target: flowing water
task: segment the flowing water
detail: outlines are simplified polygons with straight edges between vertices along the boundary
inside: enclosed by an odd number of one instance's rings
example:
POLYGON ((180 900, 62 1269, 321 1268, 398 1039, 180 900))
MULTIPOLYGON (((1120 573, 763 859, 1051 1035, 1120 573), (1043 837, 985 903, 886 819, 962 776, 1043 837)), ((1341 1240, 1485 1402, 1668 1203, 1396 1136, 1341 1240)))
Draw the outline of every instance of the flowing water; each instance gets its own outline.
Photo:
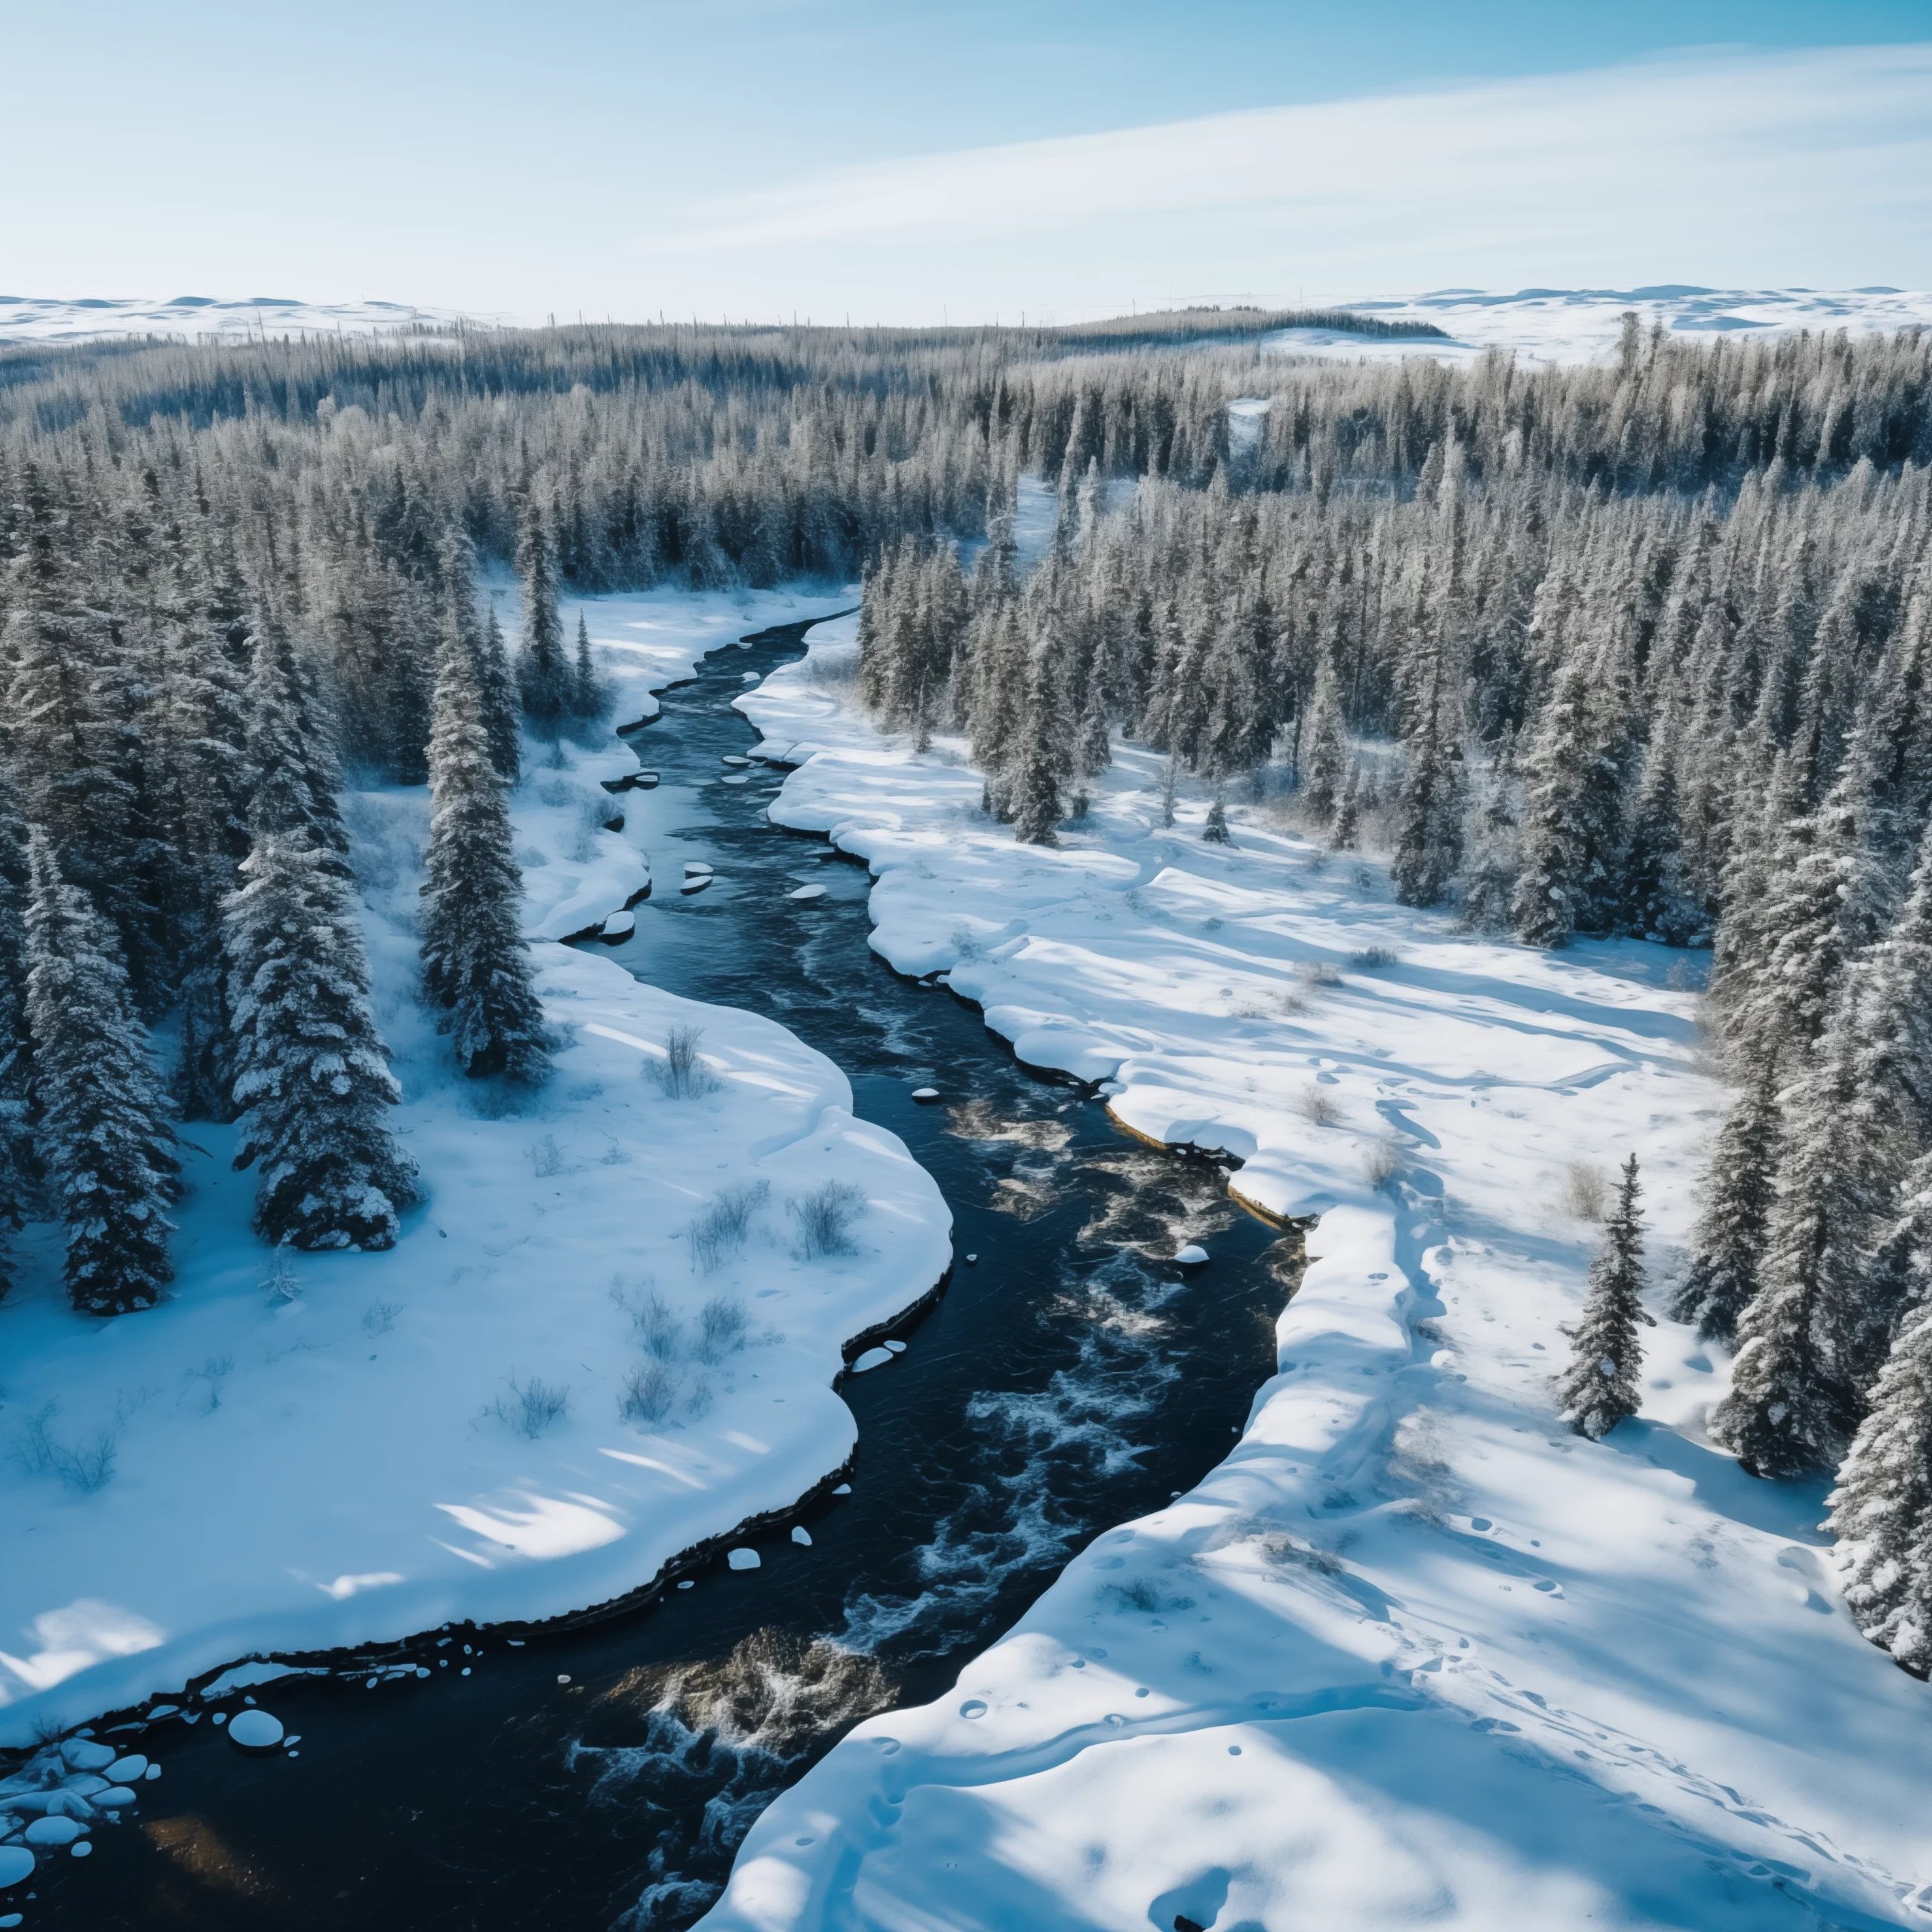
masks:
POLYGON ((851 1489, 806 1515, 813 1544, 750 1574, 715 1567, 650 1607, 511 1647, 500 1635, 459 1628, 423 1653, 460 1658, 472 1673, 283 1682, 260 1695, 302 1740, 299 1759, 246 1759, 210 1724, 163 1721, 137 1741, 165 1766, 131 1823, 97 1830, 92 1858, 44 1860, 27 1926, 248 1927, 654 1928, 688 1925, 715 1897, 739 1839, 762 1806, 864 1714, 937 1694, 1099 1530, 1165 1503, 1220 1459, 1272 1364, 1272 1320, 1294 1278, 1293 1247, 1229 1206, 1217 1171, 1127 1139, 1080 1090, 1029 1075, 964 1004, 896 977, 868 948, 864 872, 765 819, 778 775, 722 764, 755 742, 730 700, 802 645, 795 635, 714 653, 632 745, 663 785, 624 801, 649 808, 657 891, 616 958, 641 976, 692 997, 767 1012, 839 1063, 851 1079, 858 1112, 897 1131, 943 1188, 956 1218, 954 1277, 894 1364, 848 1383, 860 1435, 851 1489), (1213 1265, 1187 1277, 1159 1257, 1190 1238, 1212 1241, 1213 1265), (715 866, 713 887, 689 899, 672 890, 687 858, 715 866), (910 1094, 929 1080, 955 1099, 921 1106, 910 1094), (808 879, 829 890, 806 907, 784 896, 808 879))

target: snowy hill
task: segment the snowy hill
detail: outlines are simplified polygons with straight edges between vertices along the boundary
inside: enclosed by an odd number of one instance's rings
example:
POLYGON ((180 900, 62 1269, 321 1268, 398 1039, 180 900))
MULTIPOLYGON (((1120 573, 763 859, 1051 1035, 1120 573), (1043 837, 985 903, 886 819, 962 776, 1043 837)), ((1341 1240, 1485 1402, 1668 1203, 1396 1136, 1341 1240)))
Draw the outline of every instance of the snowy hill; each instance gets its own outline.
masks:
POLYGON ((169 300, 87 298, 69 300, 0 296, 0 341, 68 342, 153 336, 237 341, 257 337, 390 333, 411 328, 447 329, 461 319, 456 312, 381 300, 327 304, 263 297, 229 300, 188 294, 169 300))
POLYGON ((1286 352, 1337 359, 1389 359, 1420 354, 1452 362, 1471 361, 1492 346, 1510 349, 1531 362, 1568 363, 1601 359, 1614 350, 1624 312, 1630 311, 1674 334, 1706 340, 1722 336, 1762 337, 1803 330, 1871 334, 1932 323, 1932 292, 1875 287, 1838 291, 1810 289, 1721 290, 1687 285, 1659 285, 1624 290, 1531 288, 1507 294, 1454 288, 1395 298, 1378 297, 1350 300, 1339 306, 1388 320, 1411 319, 1431 322, 1447 332, 1451 341, 1371 343, 1326 330, 1289 330, 1269 338, 1270 346, 1286 352))

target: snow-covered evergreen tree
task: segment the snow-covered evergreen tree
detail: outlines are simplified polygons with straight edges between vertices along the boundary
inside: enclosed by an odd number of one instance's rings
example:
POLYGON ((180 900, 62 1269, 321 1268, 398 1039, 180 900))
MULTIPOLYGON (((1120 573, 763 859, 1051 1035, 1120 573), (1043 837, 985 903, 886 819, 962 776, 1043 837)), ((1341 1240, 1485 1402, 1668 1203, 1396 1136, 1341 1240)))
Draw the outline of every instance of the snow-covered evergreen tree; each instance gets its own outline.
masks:
POLYGON ((62 880, 49 839, 36 832, 29 842, 26 1003, 32 1041, 35 1140, 55 1205, 66 1229, 66 1282, 76 1309, 110 1315, 152 1306, 171 1278, 166 1209, 177 1192, 178 1162, 146 1030, 135 1016, 128 974, 118 957, 112 934, 82 892, 62 880))
POLYGON ((1574 934, 1599 929, 1601 909, 1612 886, 1620 816, 1621 777, 1601 725, 1601 700, 1593 686, 1593 669, 1580 656, 1573 656, 1559 671, 1524 764, 1525 799, 1521 836, 1522 866, 1512 900, 1512 924, 1517 936, 1531 945, 1552 948, 1564 946, 1574 934))
POLYGON ((313 837, 300 830, 260 830, 242 870, 243 884, 225 905, 230 958, 237 962, 229 992, 234 1028, 234 1097, 243 1115, 235 1165, 259 1165, 254 1227, 266 1241, 306 1249, 388 1247, 397 1238, 399 1211, 417 1198, 414 1167, 392 1137, 383 1115, 401 1097, 371 1008, 369 971, 353 886, 338 860, 313 837))
POLYGON ((1404 740, 1404 763, 1397 805, 1396 846, 1390 872, 1396 897, 1401 904, 1425 907, 1441 903, 1462 863, 1465 792, 1463 758, 1450 716, 1440 648, 1431 651, 1421 669, 1411 727, 1404 740))
POLYGON ((524 651, 518 669, 524 715, 538 737, 556 741, 574 712, 574 678, 565 649, 558 598, 555 558, 548 525, 541 506, 533 497, 525 514, 518 544, 518 568, 524 583, 524 651))
POLYGON ((521 777, 521 709, 515 681, 511 673, 502 632, 493 607, 488 612, 475 655, 480 702, 494 764, 506 784, 514 788, 521 777))
MULTIPOLYGON (((1878 1378, 1869 1411, 1838 1473, 1826 1527, 1838 1540, 1835 1558, 1847 1604, 1863 1634, 1921 1677, 1932 1675, 1932 1257, 1920 1246, 1912 1257, 1918 1299, 1878 1378)), ((1921 1170, 1921 1187, 1914 1198, 1918 1219, 1932 1229, 1932 1171, 1921 1170)))
POLYGON ((1758 1291, 1768 1220, 1775 1195, 1780 1125, 1777 1076, 1767 1069, 1746 1086, 1731 1109, 1715 1141, 1706 1183, 1706 1200, 1693 1236, 1691 1264, 1672 1309, 1677 1319, 1696 1324, 1701 1336, 1730 1341, 1740 1316, 1758 1291))
POLYGON ((597 669, 583 614, 580 611, 571 688, 570 708, 574 718, 580 724, 593 723, 601 716, 607 704, 603 684, 597 669))
POLYGON ((1560 1383, 1562 1413, 1578 1433, 1598 1439, 1641 1407, 1641 1326, 1655 1324, 1641 1300, 1645 1285, 1638 1163, 1633 1152, 1622 1170, 1616 1208, 1606 1225, 1604 1241, 1589 1272, 1584 1312, 1572 1335, 1572 1360, 1560 1383))
POLYGON ((425 998, 438 1014, 438 1029, 450 1035, 458 1065, 471 1077, 502 1074, 521 1083, 540 1081, 549 1069, 546 1032, 521 928, 522 888, 502 780, 493 762, 472 659, 460 637, 445 639, 434 697, 434 727, 428 754, 433 803, 423 894, 422 973, 425 998))
POLYGON ((1305 731, 1305 745, 1301 754, 1300 792, 1302 805, 1312 823, 1322 828, 1330 825, 1337 809, 1349 766, 1349 749, 1343 724, 1339 680, 1330 654, 1324 651, 1318 657, 1305 731))

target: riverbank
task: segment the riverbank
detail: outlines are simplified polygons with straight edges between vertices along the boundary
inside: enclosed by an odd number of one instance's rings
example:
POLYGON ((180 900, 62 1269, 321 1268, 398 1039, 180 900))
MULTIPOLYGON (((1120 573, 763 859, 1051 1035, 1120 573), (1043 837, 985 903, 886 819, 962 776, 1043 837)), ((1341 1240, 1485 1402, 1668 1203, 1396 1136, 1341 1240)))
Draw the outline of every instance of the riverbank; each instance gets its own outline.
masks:
POLYGON ((1205 799, 1183 792, 1174 826, 1161 824, 1158 761, 1127 748, 1057 850, 1022 848, 977 812, 981 781, 952 741, 920 755, 872 731, 851 706, 849 623, 740 702, 776 755, 800 762, 772 811, 784 824, 828 833, 872 869, 873 946, 901 972, 943 975, 1027 1061, 1105 1082, 1111 1109, 1135 1131, 1238 1158, 1238 1190, 1275 1216, 1317 1216, 1307 1280, 1277 1326, 1278 1364, 1228 1461, 1172 1506, 1100 1538, 940 1701, 863 1724, 755 1826, 710 1926, 1272 1924, 1732 1926, 1917 1924, 1927 1872, 1918 1798, 1932 1765, 1928 1692, 1858 1637, 1836 1597, 1819 1537, 1820 1487, 1755 1483, 1703 1434, 1727 1365, 1675 1324, 1649 1331, 1644 1414, 1598 1444, 1569 1434, 1552 1398, 1597 1225, 1574 1211, 1628 1151, 1643 1163, 1657 1306, 1678 1268, 1721 1092, 1704 1067, 1684 955, 1629 943, 1539 955, 1393 906, 1380 866, 1323 851, 1265 807, 1231 807, 1232 848, 1203 843, 1205 799))
MULTIPOLYGON (((253 1178, 229 1170, 233 1130, 191 1124, 173 1297, 153 1312, 103 1324, 73 1315, 60 1294, 56 1231, 29 1229, 0 1326, 6 1373, 0 1435, 20 1465, 0 1496, 0 1746, 136 1705, 244 1657, 366 1647, 458 1620, 535 1622, 611 1601, 648 1583, 678 1554, 763 1514, 786 1509, 850 1457, 855 1425, 834 1388, 848 1340, 888 1322, 929 1291, 950 1266, 949 1215, 937 1188, 892 1134, 853 1118, 851 1088, 839 1069, 772 1021, 641 986, 613 960, 550 943, 620 908, 648 882, 648 854, 605 825, 623 805, 601 783, 638 766, 614 739, 595 750, 538 753, 512 804, 542 997, 561 1041, 553 1079, 527 1104, 457 1078, 414 995, 414 912, 428 801, 423 790, 360 790, 347 798, 380 1020, 406 1094, 396 1125, 422 1170, 427 1198, 387 1254, 296 1256, 283 1269, 247 1231, 253 1178), (673 1029, 697 1032, 694 1076, 680 1097, 661 1078, 673 1029), (802 1229, 828 1184, 854 1189, 814 1245, 802 1229)), ((798 612, 774 595, 746 605, 686 599, 678 623, 648 598, 588 606, 620 677, 619 722, 653 709, 649 694, 728 634, 798 612)))

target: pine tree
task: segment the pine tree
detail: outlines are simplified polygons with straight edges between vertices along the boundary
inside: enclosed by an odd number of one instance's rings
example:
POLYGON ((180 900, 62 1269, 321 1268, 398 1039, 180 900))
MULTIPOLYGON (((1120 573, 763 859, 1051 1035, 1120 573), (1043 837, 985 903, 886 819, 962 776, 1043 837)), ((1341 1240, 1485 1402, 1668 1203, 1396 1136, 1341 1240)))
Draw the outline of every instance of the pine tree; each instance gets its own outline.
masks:
POLYGON ((606 703, 604 687, 595 662, 585 617, 580 611, 570 703, 572 717, 580 724, 594 723, 602 715, 606 703))
MULTIPOLYGON (((0 727, 0 1241, 6 1232, 17 1232, 28 1216, 43 1164, 34 1146, 32 1091, 33 1054, 27 994, 28 953, 26 918, 30 878, 26 829, 20 813, 5 749, 4 727, 0 727)), ((0 1247, 0 1298, 3 1298, 11 1279, 3 1247, 0 1247)))
MULTIPOLYGON (((1826 1527, 1838 1541, 1835 1558, 1847 1604, 1863 1634, 1921 1678, 1932 1674, 1932 1299, 1931 1259, 1921 1247, 1914 1257, 1919 1298, 1913 1315, 1900 1331, 1872 1392, 1870 1408, 1838 1474, 1826 1527)), ((1920 1218, 1932 1225, 1932 1202, 1921 1192, 1920 1218)))
POLYGON ((53 1197, 68 1232, 65 1277, 73 1306, 81 1312, 109 1315, 152 1306, 172 1277, 167 1238, 174 1230, 164 1211, 175 1195, 179 1167, 145 1029, 135 1016, 128 975, 98 915, 82 892, 61 879, 49 839, 37 831, 29 840, 30 897, 26 915, 27 1007, 32 1038, 36 1138, 53 1197))
POLYGON ((1522 835, 1522 869, 1512 903, 1512 922, 1517 937, 1534 946, 1561 948, 1576 934, 1598 929, 1601 910, 1611 890, 1620 812, 1621 774, 1607 742, 1590 671, 1580 657, 1572 657, 1559 671, 1524 762, 1525 800, 1522 835))
POLYGON ((1201 836, 1204 842, 1224 846, 1232 843, 1228 826, 1225 804, 1217 795, 1212 801, 1201 836))
POLYGON ((1692 1263, 1672 1309, 1675 1319, 1695 1323, 1701 1336, 1730 1342, 1740 1315, 1758 1291, 1767 1223, 1774 1196, 1780 1122, 1775 1073, 1767 1069, 1746 1087, 1730 1110, 1714 1143, 1706 1184, 1706 1200, 1694 1233, 1692 1263))
POLYGON ((1358 838, 1364 797, 1364 781, 1360 764, 1352 758, 1349 761, 1337 802, 1330 835, 1330 842, 1337 850, 1353 850, 1358 838))
POLYGON ((1440 903, 1462 862, 1465 793, 1463 756, 1450 728, 1440 649, 1430 652, 1415 706, 1413 726, 1406 741, 1404 774, 1398 802, 1397 843, 1390 872, 1396 898, 1404 905, 1422 907, 1440 903))
POLYGON ((1017 838, 1023 842, 1049 845, 1056 843, 1056 830, 1065 815, 1062 788, 1069 764, 1072 729, 1051 645, 1044 640, 1034 649, 1029 666, 1019 746, 1011 768, 1007 801, 1017 838))
POLYGON ((524 650, 518 675, 525 716, 537 736, 557 742, 572 713, 574 680, 565 652, 558 598, 555 554, 542 509, 533 496, 525 516, 518 549, 518 567, 524 583, 524 650))
POLYGON ((460 638, 446 639, 435 694, 434 730, 428 752, 434 804, 426 863, 421 965, 425 998, 439 1012, 438 1029, 451 1035, 457 1063, 470 1077, 503 1074, 519 1082, 537 1082, 549 1069, 546 1032, 521 930, 522 888, 502 780, 493 765, 472 660, 460 638))
POLYGON ((506 785, 514 788, 521 778, 521 705, 514 678, 511 675, 501 630, 493 606, 488 611, 475 654, 480 701, 494 764, 506 785))
POLYGON ((1573 1334, 1572 1361, 1560 1384, 1563 1414, 1579 1434, 1598 1439, 1641 1407, 1641 1351, 1638 1327, 1655 1324, 1641 1300, 1645 1285, 1638 1164, 1633 1152, 1623 1166, 1617 1207, 1606 1226, 1604 1243, 1591 1265, 1583 1315, 1573 1334))
POLYGON ((266 1241, 306 1249, 389 1247, 398 1235, 398 1211, 417 1199, 413 1166, 392 1140, 382 1114, 401 1098, 370 1006, 370 977, 352 884, 332 854, 303 831, 260 830, 241 870, 244 883, 223 907, 234 971, 229 993, 235 1034, 235 1099, 244 1113, 235 1166, 260 1165, 254 1226, 266 1241))
POLYGON ((1331 654, 1324 652, 1318 662, 1306 729, 1307 746, 1301 760, 1300 791, 1302 805, 1313 825, 1325 829, 1334 819, 1348 774, 1349 760, 1343 719, 1339 681, 1331 654))

